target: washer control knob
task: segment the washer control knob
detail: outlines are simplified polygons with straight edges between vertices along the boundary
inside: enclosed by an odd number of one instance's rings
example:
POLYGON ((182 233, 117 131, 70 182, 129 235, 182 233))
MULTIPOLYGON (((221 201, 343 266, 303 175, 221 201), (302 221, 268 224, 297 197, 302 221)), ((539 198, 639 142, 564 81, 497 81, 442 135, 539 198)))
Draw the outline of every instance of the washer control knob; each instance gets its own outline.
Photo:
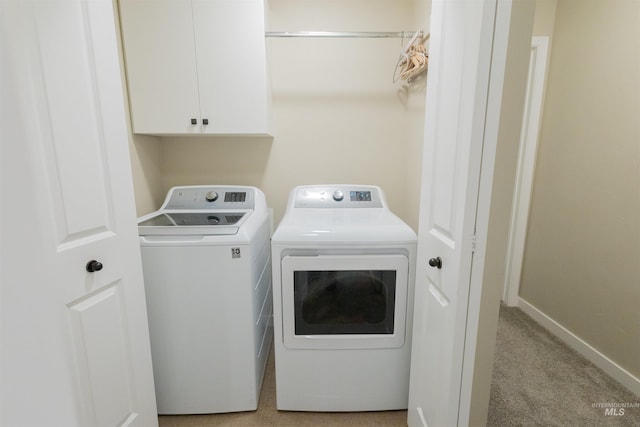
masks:
POLYGON ((338 202, 343 200, 344 196, 343 192, 339 190, 337 190, 333 192, 333 199, 338 202))
POLYGON ((219 196, 217 192, 213 191, 208 191, 205 197, 205 199, 209 202, 213 202, 217 200, 219 196))

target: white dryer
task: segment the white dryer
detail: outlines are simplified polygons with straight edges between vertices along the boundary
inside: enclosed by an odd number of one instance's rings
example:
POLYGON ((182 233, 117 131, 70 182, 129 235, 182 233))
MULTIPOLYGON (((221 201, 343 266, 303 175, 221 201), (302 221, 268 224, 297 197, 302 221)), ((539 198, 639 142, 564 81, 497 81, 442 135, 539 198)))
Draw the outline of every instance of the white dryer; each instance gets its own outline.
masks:
POLYGON ((272 339, 272 312, 270 242, 271 219, 264 195, 258 188, 234 186, 191 186, 172 188, 158 211, 140 218, 138 224, 141 248, 158 412, 162 414, 188 414, 244 411, 257 409, 267 357, 272 339))
POLYGON ((316 411, 364 411, 406 409, 408 404, 409 376, 417 235, 413 230, 389 210, 382 190, 375 186, 347 185, 297 186, 290 194, 285 214, 272 238, 272 249, 277 408, 281 410, 316 411))

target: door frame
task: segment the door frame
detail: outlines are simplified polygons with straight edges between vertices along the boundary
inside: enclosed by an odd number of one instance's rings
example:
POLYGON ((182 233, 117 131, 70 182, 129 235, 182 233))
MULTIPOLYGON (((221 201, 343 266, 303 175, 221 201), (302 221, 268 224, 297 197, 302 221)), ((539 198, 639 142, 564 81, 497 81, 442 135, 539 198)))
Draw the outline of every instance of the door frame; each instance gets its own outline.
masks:
POLYGON ((507 306, 518 306, 520 281, 523 262, 535 170, 538 143, 541 123, 548 58, 548 51, 549 37, 532 37, 531 57, 520 139, 520 144, 508 241, 505 277, 503 288, 503 300, 507 306))

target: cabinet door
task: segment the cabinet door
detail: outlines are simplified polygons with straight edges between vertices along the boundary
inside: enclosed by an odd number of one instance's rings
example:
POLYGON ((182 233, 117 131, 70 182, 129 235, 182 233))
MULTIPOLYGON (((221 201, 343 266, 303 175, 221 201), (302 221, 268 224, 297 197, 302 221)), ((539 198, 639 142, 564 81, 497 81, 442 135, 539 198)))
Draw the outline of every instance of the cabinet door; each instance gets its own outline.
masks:
POLYGON ((209 125, 203 127, 203 132, 213 134, 270 134, 269 117, 270 97, 267 80, 264 14, 264 0, 193 0, 194 27, 196 43, 201 109, 202 117, 208 119, 209 125))
POLYGON ((191 0, 120 0, 123 37, 133 128, 135 133, 164 134, 200 133, 201 125, 199 103, 191 0), (191 125, 191 119, 197 119, 197 125, 191 125))

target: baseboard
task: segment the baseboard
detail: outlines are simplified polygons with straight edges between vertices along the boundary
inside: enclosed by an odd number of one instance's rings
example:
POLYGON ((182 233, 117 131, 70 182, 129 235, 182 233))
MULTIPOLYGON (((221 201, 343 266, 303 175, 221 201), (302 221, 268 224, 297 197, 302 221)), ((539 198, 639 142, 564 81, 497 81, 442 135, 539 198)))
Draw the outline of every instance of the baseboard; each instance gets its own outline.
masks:
POLYGON ((518 300, 518 307, 542 326, 592 363, 604 371, 610 376, 622 384, 635 394, 640 396, 640 380, 593 347, 547 315, 520 297, 518 300))

